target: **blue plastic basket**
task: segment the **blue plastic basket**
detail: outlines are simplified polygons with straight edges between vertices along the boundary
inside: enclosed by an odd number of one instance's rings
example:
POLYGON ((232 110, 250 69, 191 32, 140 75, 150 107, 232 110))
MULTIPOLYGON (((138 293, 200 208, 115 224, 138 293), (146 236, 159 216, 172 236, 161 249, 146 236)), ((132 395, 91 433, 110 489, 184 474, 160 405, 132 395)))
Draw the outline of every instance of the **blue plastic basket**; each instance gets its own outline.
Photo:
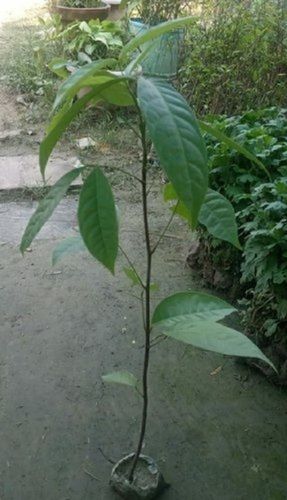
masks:
MULTIPOLYGON (((183 35, 183 30, 176 30, 160 36, 157 41, 148 42, 142 46, 142 51, 151 43, 154 45, 152 50, 147 55, 141 64, 145 75, 162 77, 167 78, 174 78, 177 74, 178 69, 180 45, 183 35)), ((140 19, 133 19, 129 21, 131 33, 137 36, 144 33, 149 29, 148 25, 143 23, 140 19)))

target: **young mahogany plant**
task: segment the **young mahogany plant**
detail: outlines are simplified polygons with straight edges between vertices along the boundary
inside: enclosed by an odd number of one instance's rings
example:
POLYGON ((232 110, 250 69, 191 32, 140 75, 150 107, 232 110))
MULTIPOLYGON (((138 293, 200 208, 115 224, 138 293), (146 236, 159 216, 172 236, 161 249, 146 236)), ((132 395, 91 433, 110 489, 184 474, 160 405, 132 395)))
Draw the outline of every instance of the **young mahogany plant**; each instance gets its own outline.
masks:
MULTIPOLYGON (((184 98, 166 81, 142 76, 139 62, 146 55, 142 53, 128 65, 125 71, 115 71, 116 60, 103 60, 88 64, 69 77, 61 86, 56 97, 54 107, 55 114, 40 147, 40 166, 43 176, 50 155, 61 136, 78 113, 86 108, 86 104, 104 101, 121 106, 133 106, 137 114, 138 128, 142 149, 141 176, 134 176, 132 172, 124 171, 137 180, 141 193, 146 253, 146 270, 143 278, 119 242, 119 224, 112 189, 100 165, 95 165, 82 186, 79 199, 78 214, 80 237, 64 241, 56 248, 53 258, 55 262, 63 253, 85 248, 113 274, 119 249, 128 261, 126 273, 142 290, 145 345, 141 383, 129 371, 117 372, 103 376, 104 381, 131 385, 141 393, 143 401, 141 425, 138 442, 134 453, 128 457, 127 470, 117 473, 123 475, 124 486, 113 483, 117 491, 129 498, 129 488, 138 488, 137 479, 148 414, 148 375, 152 340, 155 332, 203 349, 229 355, 259 358, 273 366, 260 350, 243 334, 217 322, 234 311, 233 307, 219 298, 194 291, 177 293, 162 300, 152 312, 151 308, 152 264, 154 255, 174 216, 178 214, 187 219, 191 227, 195 230, 198 220, 214 235, 240 248, 233 208, 227 199, 219 193, 208 188, 208 171, 206 149, 197 120, 184 98), (151 240, 148 195, 148 144, 151 139, 161 165, 169 180, 164 193, 165 200, 174 200, 170 218, 156 242, 151 240), (89 87, 90 91, 74 103, 74 98, 82 87, 89 87)), ((70 185, 86 167, 71 170, 59 179, 40 203, 28 224, 21 242, 21 251, 24 253, 67 191, 70 185)), ((118 62, 120 66, 141 46, 167 31, 184 26, 190 22, 189 18, 164 23, 133 39, 123 48, 118 62)), ((225 138, 221 132, 221 139, 229 141, 229 145, 238 149, 264 169, 263 165, 249 152, 225 138)), ((218 132, 209 128, 211 132, 218 136, 218 132)), ((138 498, 154 498, 151 496, 138 498)), ((154 495, 159 491, 155 488, 154 495)))

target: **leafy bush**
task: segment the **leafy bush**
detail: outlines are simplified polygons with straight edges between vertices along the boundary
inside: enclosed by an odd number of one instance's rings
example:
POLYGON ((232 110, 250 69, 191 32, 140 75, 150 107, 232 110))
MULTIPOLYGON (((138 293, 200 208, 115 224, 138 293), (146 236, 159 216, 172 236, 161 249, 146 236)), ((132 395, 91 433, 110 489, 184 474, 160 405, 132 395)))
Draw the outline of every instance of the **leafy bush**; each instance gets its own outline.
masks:
POLYGON ((241 242, 244 246, 243 255, 233 247, 210 236, 202 227, 200 231, 200 261, 202 266, 211 264, 213 271, 208 273, 214 283, 215 270, 226 275, 227 279, 221 283, 231 290, 232 286, 236 296, 242 297, 243 313, 243 320, 250 333, 256 335, 258 342, 262 345, 278 342, 287 347, 287 339, 285 331, 287 322, 287 301, 286 297, 287 277, 287 109, 268 108, 257 112, 252 111, 240 116, 214 119, 212 124, 247 148, 261 160, 267 168, 267 173, 260 169, 236 151, 228 149, 226 145, 206 135, 210 162, 210 182, 211 188, 218 190, 230 200, 235 208, 241 242))
POLYGON ((238 116, 227 117, 223 116, 211 119, 212 125, 245 147, 261 160, 267 168, 267 172, 248 160, 237 151, 231 150, 225 143, 216 141, 207 135, 212 184, 223 191, 233 202, 236 210, 240 210, 247 204, 254 187, 270 178, 273 180, 280 176, 287 176, 287 147, 286 143, 287 131, 287 110, 274 107, 257 111, 250 111, 238 116))
POLYGON ((181 88, 189 100, 200 113, 221 113, 234 114, 250 108, 258 108, 273 105, 284 105, 286 101, 287 69, 287 10, 283 0, 276 2, 269 2, 265 0, 258 2, 236 2, 229 0, 221 0, 215 3, 211 1, 205 2, 200 23, 188 32, 180 77, 181 88))
POLYGON ((270 183, 262 184, 254 189, 254 193, 251 196, 251 204, 240 214, 240 218, 244 221, 241 226, 246 242, 241 270, 242 274, 242 282, 250 285, 254 284, 254 288, 249 289, 247 293, 248 298, 246 302, 247 308, 245 323, 252 323, 257 329, 261 339, 274 337, 275 341, 279 339, 287 322, 287 300, 286 296, 287 274, 287 176, 270 183))
POLYGON ((81 58, 85 62, 106 57, 115 57, 123 46, 123 41, 126 37, 120 22, 91 20, 88 22, 85 21, 72 23, 65 29, 61 31, 56 35, 56 39, 62 42, 63 56, 75 59, 81 58))
POLYGON ((121 49, 126 36, 120 22, 92 20, 88 23, 84 22, 76 22, 64 28, 59 15, 53 15, 52 17, 38 18, 38 23, 33 25, 20 25, 5 27, 10 42, 1 48, 1 61, 0 66, 3 75, 1 80, 10 87, 27 94, 32 98, 36 95, 45 96, 48 101, 52 101, 56 88, 56 79, 53 73, 55 61, 61 70, 54 72, 63 77, 68 74, 58 65, 61 59, 63 67, 68 64, 72 68, 104 57, 116 57, 121 49))

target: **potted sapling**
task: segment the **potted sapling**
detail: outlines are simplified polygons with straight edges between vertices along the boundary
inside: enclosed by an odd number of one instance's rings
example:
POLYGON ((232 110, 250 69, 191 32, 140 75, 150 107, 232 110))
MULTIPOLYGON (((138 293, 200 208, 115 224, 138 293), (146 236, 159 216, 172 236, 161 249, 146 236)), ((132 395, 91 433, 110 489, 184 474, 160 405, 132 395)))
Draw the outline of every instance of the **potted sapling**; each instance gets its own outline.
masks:
MULTIPOLYGON (((154 459, 142 453, 148 416, 149 376, 152 344, 158 333, 196 347, 228 355, 258 358, 273 366, 263 353, 243 334, 220 323, 222 319, 234 311, 233 307, 220 298, 195 291, 184 291, 167 296, 152 309, 151 297, 154 256, 173 218, 178 215, 185 217, 194 231, 199 221, 218 238, 225 240, 240 248, 234 211, 229 201, 219 193, 208 188, 208 170, 206 149, 200 128, 209 128, 209 132, 217 135, 216 131, 201 121, 200 126, 192 110, 182 96, 165 79, 149 78, 142 75, 140 56, 131 61, 138 47, 153 40, 164 33, 183 28, 191 22, 190 17, 161 24, 133 39, 122 49, 118 62, 121 69, 128 62, 125 71, 114 71, 116 62, 109 60, 96 61, 85 66, 65 80, 57 94, 53 108, 55 115, 40 146, 40 167, 43 177, 51 153, 64 132, 80 111, 85 112, 88 103, 101 100, 121 106, 133 106, 137 116, 137 124, 142 150, 141 173, 137 175, 127 169, 122 172, 134 178, 141 194, 146 260, 144 276, 139 272, 138 268, 122 247, 120 225, 111 186, 101 166, 97 165, 72 169, 53 185, 32 216, 22 237, 21 250, 24 253, 67 191, 70 185, 87 167, 90 171, 81 188, 78 205, 78 219, 80 236, 57 250, 57 254, 71 251, 71 247, 84 248, 110 272, 114 275, 117 255, 121 252, 128 262, 128 273, 133 283, 139 287, 143 311, 143 328, 144 350, 142 372, 139 378, 128 370, 103 374, 103 380, 108 383, 123 383, 134 387, 142 396, 142 415, 139 432, 139 437, 134 449, 114 466, 110 481, 112 488, 125 499, 154 499, 165 489, 166 484, 154 459), (148 143, 151 140, 169 182, 165 190, 165 200, 174 200, 169 220, 156 240, 151 236, 148 192, 150 179, 148 164, 148 143), (74 97, 88 82, 89 92, 75 102, 74 97)), ((251 153, 246 152, 260 167, 265 168, 251 153)), ((232 147, 238 148, 244 153, 243 147, 232 143, 232 147)), ((228 139, 229 147, 232 141, 228 139)))

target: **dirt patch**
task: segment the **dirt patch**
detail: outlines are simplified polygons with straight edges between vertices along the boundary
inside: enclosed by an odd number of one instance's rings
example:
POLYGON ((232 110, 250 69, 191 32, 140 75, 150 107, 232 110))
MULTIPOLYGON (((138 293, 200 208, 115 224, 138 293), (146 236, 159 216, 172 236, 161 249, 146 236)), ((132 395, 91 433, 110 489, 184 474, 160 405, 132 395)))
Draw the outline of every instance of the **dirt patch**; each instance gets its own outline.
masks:
POLYGON ((19 110, 19 104, 17 107, 15 96, 9 94, 8 90, 6 90, 2 87, 0 87, 0 106, 1 110, 0 119, 0 132, 9 131, 12 129, 15 129, 15 126, 19 128, 19 121, 21 124, 22 118, 21 107, 19 110))

